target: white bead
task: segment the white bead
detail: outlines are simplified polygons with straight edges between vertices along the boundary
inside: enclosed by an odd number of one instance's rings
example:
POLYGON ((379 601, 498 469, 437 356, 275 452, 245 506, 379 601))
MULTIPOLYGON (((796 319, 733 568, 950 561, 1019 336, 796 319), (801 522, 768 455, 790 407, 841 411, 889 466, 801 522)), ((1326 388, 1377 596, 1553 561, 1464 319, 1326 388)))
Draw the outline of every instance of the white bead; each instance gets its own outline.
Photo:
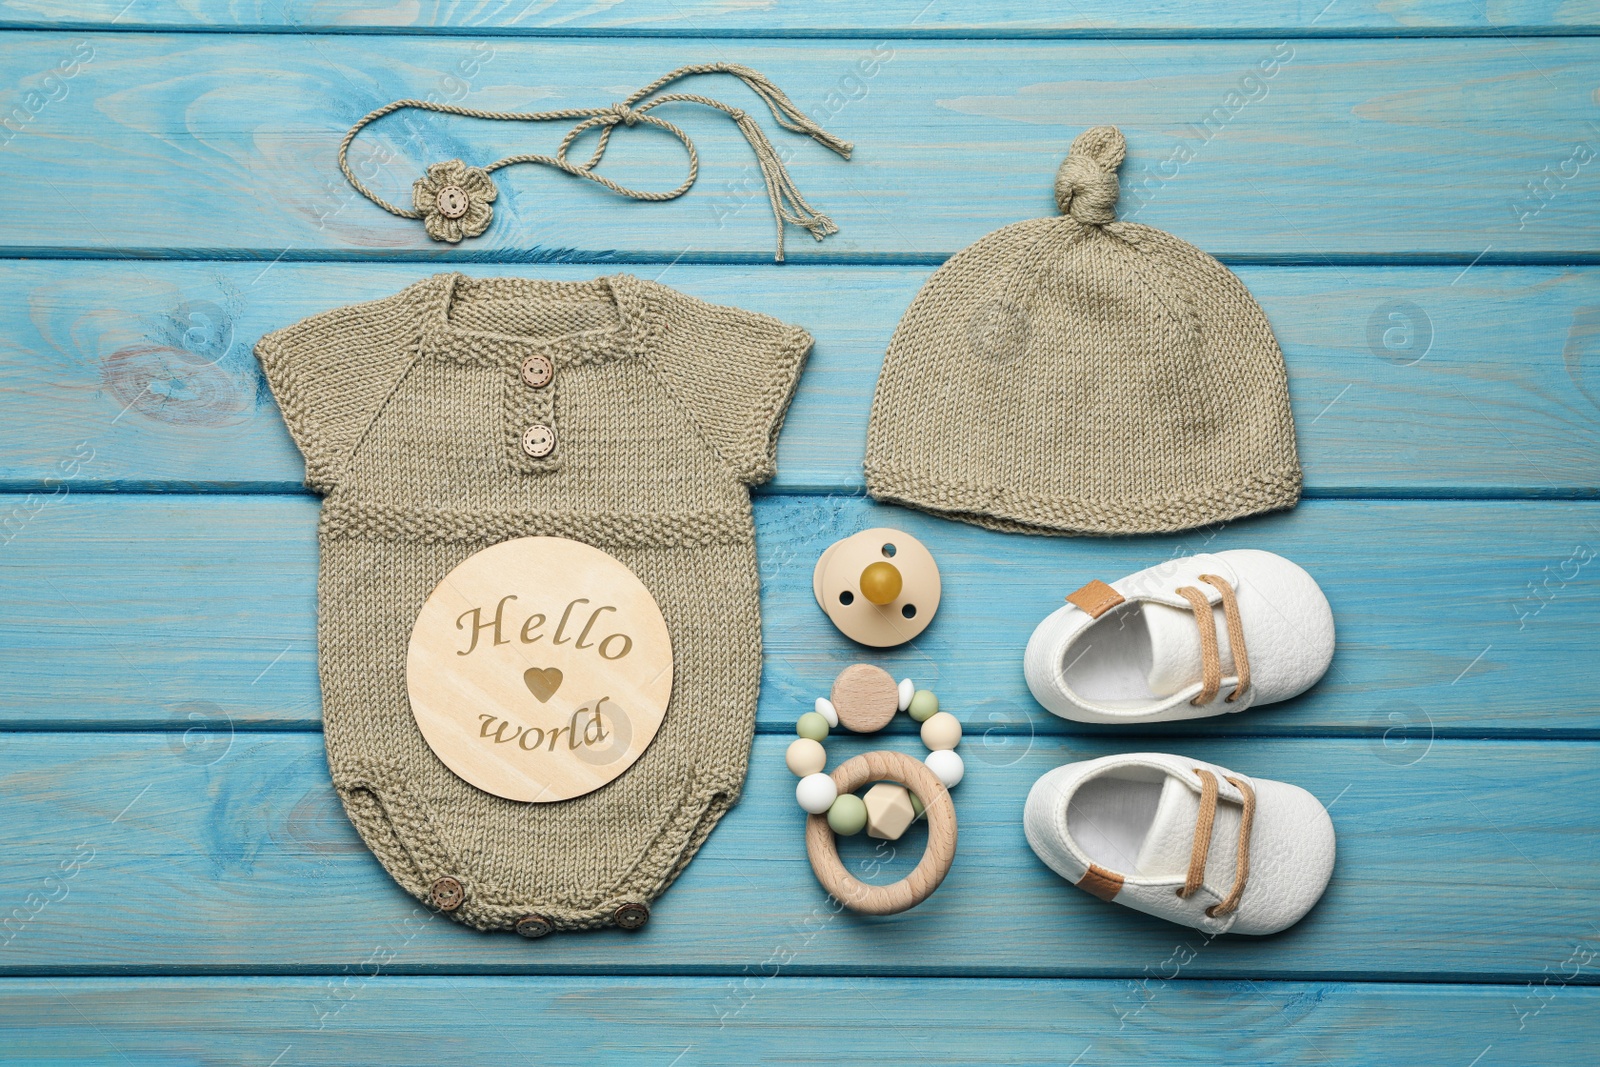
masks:
POLYGON ((923 722, 921 729, 921 737, 925 746, 931 750, 950 750, 956 748, 962 737, 962 728, 958 719, 950 713, 941 711, 936 713, 923 722))
POLYGON ((802 778, 822 771, 826 764, 826 751, 819 742, 808 738, 798 738, 788 746, 785 757, 788 768, 796 775, 802 778))
POLYGON ((910 678, 904 678, 898 684, 898 711, 905 711, 909 705, 915 690, 913 683, 910 678))
POLYGON ((819 815, 826 813, 837 798, 837 787, 830 775, 819 773, 814 773, 801 778, 797 785, 796 797, 799 804, 807 813, 819 815))
POLYGON ((814 710, 828 721, 830 728, 837 728, 839 724, 839 718, 836 710, 829 699, 820 697, 815 700, 814 710))
POLYGON ((931 752, 923 762, 947 788, 953 788, 960 783, 964 775, 964 764, 961 758, 954 750, 944 749, 931 752))

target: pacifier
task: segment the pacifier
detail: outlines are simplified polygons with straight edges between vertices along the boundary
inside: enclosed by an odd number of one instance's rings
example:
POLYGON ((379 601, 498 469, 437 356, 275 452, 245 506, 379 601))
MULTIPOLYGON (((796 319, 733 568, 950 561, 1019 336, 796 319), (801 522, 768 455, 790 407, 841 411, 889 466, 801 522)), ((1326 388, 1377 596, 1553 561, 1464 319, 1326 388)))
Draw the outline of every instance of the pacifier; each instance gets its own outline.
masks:
POLYGON ((912 535, 890 528, 872 528, 836 542, 822 553, 813 572, 813 591, 818 604, 840 631, 855 642, 874 647, 892 647, 915 638, 929 625, 940 603, 941 583, 938 567, 928 549, 912 535))

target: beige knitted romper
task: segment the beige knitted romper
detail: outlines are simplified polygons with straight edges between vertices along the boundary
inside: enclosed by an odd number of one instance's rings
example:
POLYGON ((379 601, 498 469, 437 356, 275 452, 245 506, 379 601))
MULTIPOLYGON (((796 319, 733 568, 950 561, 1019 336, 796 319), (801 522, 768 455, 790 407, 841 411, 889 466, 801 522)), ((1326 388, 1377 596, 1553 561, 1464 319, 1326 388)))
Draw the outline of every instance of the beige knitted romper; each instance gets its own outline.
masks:
POLYGON ((406 891, 478 929, 513 928, 531 937, 554 930, 638 925, 738 796, 747 768, 761 668, 758 580, 749 487, 772 477, 777 433, 812 340, 805 331, 753 313, 709 304, 625 274, 579 283, 438 275, 388 298, 319 314, 264 338, 255 350, 307 466, 307 486, 325 496, 320 522, 319 649, 327 755, 334 785, 365 842, 406 891), (637 574, 662 608, 674 650, 674 683, 666 718, 644 755, 617 779, 589 794, 554 803, 517 803, 480 791, 451 772, 424 742, 407 703, 405 668, 410 630, 428 594, 453 567, 488 545, 531 534, 573 538, 613 554, 637 574), (553 430, 555 450, 534 459, 524 447, 524 432, 535 424, 553 430), (542 355, 554 365, 554 379, 535 389, 520 374, 525 360, 542 355))

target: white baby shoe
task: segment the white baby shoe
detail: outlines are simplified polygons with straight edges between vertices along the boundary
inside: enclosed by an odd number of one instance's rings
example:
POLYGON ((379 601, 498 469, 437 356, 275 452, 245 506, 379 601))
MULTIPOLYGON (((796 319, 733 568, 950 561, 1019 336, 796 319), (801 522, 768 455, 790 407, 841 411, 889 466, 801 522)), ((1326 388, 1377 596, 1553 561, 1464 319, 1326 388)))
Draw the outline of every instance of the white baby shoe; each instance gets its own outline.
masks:
POLYGON ((1267 551, 1240 549, 1174 559, 1107 584, 1094 580, 1067 597, 1068 603, 1041 622, 1029 640, 1024 663, 1027 682, 1036 699, 1053 714, 1077 721, 1125 724, 1168 721, 1230 713, 1296 696, 1317 682, 1331 662, 1335 637, 1331 608, 1316 582, 1298 565, 1267 551))
POLYGON ((1295 924, 1317 902, 1329 881, 1335 856, 1335 833, 1326 808, 1305 789, 1273 780, 1247 778, 1211 764, 1159 753, 1134 753, 1063 765, 1041 777, 1030 791, 1023 821, 1031 848, 1058 874, 1095 896, 1210 933, 1271 934, 1295 924))

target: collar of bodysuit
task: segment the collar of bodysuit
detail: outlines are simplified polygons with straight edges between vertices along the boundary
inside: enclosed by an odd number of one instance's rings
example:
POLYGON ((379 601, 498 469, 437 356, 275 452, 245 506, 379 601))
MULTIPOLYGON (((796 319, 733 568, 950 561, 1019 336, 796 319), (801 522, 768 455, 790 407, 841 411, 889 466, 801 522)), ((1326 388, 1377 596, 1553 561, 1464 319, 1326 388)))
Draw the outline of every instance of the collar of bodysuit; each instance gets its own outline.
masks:
POLYGON ((428 356, 471 365, 514 366, 536 353, 546 355, 557 366, 606 362, 638 353, 651 333, 651 303, 640 289, 645 284, 625 273, 584 282, 569 282, 516 278, 470 279, 459 273, 437 275, 424 288, 423 348, 428 356), (599 327, 552 335, 522 335, 464 327, 455 313, 468 292, 474 301, 505 304, 509 308, 529 304, 574 305, 602 302, 609 304, 616 315, 615 322, 599 327))

